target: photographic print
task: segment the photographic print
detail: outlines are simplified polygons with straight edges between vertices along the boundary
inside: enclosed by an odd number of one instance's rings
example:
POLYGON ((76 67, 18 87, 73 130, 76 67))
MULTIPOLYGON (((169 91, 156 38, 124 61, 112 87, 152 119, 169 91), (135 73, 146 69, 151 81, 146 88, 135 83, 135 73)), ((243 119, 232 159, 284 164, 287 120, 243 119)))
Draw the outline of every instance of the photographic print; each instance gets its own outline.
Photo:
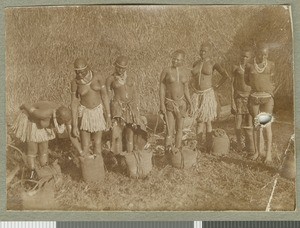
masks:
POLYGON ((7 210, 70 211, 294 211, 296 207, 296 168, 294 144, 294 108, 293 41, 291 9, 288 5, 83 5, 79 6, 7 7, 5 12, 6 122, 7 127, 6 176, 7 210))

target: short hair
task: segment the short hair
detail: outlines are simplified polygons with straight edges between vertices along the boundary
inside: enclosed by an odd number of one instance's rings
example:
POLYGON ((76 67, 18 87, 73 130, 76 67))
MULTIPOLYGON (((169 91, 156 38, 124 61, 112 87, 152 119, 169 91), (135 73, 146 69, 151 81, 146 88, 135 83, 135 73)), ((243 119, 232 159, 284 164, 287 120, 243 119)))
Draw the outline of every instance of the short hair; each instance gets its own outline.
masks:
POLYGON ((72 114, 70 109, 64 106, 60 106, 57 110, 56 112, 56 116, 58 117, 65 123, 69 122, 72 118, 72 114))
POLYGON ((212 46, 210 42, 206 41, 207 42, 203 42, 201 45, 201 49, 205 47, 209 48, 210 50, 212 46))
POLYGON ((81 70, 86 69, 88 65, 86 60, 84 58, 80 57, 78 58, 74 61, 74 69, 77 70, 81 70))
POLYGON ((129 60, 128 57, 124 56, 119 56, 115 61, 114 66, 117 66, 123 68, 127 68, 129 60))
POLYGON ((182 57, 185 58, 186 53, 181 49, 177 49, 179 50, 175 50, 172 54, 171 56, 174 57, 180 55, 184 56, 182 57))

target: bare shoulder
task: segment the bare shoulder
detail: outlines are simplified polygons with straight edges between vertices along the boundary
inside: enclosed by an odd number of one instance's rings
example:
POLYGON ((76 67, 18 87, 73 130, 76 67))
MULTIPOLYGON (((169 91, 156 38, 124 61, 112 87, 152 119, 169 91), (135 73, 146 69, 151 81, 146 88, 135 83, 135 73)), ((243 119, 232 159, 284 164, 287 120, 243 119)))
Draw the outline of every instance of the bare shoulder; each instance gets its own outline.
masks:
POLYGON ((164 76, 168 73, 169 73, 171 68, 169 67, 165 67, 162 71, 161 75, 164 76))
POLYGON ((167 68, 166 66, 163 70, 163 72, 168 73, 170 72, 171 68, 169 65, 167 68))
POLYGON ((106 78, 106 83, 110 84, 110 82, 111 84, 114 79, 114 75, 113 74, 109 76, 106 78))
POLYGON ((201 60, 198 60, 193 63, 193 67, 195 67, 201 63, 201 60))
POLYGON ((217 69, 223 68, 219 62, 215 62, 217 61, 211 59, 211 60, 208 61, 208 62, 212 67, 219 68, 217 69))

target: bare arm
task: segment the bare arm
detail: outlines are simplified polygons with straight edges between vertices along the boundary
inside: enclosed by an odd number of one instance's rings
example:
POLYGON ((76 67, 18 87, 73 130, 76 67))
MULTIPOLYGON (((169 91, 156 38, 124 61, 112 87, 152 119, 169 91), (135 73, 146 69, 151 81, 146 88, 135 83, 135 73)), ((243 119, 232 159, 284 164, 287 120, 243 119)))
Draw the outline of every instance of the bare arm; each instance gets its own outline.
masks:
POLYGON ((245 67, 244 77, 245 85, 246 83, 249 87, 250 85, 250 79, 249 81, 250 77, 249 75, 250 73, 250 66, 248 63, 245 67))
POLYGON ((272 95, 274 96, 278 90, 279 88, 280 86, 281 88, 282 83, 281 83, 277 86, 276 86, 274 81, 275 69, 275 65, 272 61, 271 63, 270 73, 271 77, 270 78, 273 89, 273 93, 272 95))
POLYGON ((78 138, 72 136, 71 131, 73 130, 71 130, 72 128, 70 124, 67 124, 66 127, 70 140, 72 144, 78 152, 81 155, 83 152, 81 145, 81 144, 78 139, 78 138))
POLYGON ((74 128, 78 128, 78 111, 79 99, 76 95, 77 91, 77 85, 75 80, 74 79, 71 83, 71 104, 72 120, 72 127, 74 128))
POLYGON ((235 68, 232 73, 233 77, 232 75, 231 82, 231 107, 235 112, 236 110, 236 106, 234 98, 234 90, 235 74, 235 68))
POLYGON ((99 74, 98 79, 98 81, 101 87, 100 91, 101 97, 104 107, 104 108, 106 112, 106 120, 107 128, 110 128, 111 126, 111 118, 110 105, 109 98, 107 94, 107 89, 105 85, 105 83, 101 76, 99 74))
POLYGON ((184 93, 185 97, 189 104, 190 103, 191 105, 191 101, 189 89, 189 83, 191 78, 191 74, 188 74, 187 78, 188 76, 188 80, 187 81, 184 85, 184 93))
POLYGON ((106 80, 106 83, 105 83, 107 91, 107 94, 109 101, 112 100, 113 96, 113 91, 111 89, 111 85, 113 80, 113 76, 109 76, 106 80))
POLYGON ((110 117, 111 113, 110 115, 110 112, 109 100, 106 87, 103 82, 101 85, 101 87, 100 91, 102 100, 107 116, 110 117))
POLYGON ((165 105, 165 101, 166 87, 165 82, 166 72, 167 74, 166 70, 163 70, 160 77, 160 88, 159 92, 160 100, 160 112, 161 110, 164 114, 166 111, 165 105))
POLYGON ((230 78, 226 70, 222 67, 221 66, 221 65, 217 63, 215 64, 214 65, 213 70, 216 70, 222 77, 217 86, 215 86, 216 88, 217 89, 224 84, 227 79, 231 80, 230 79, 230 78))

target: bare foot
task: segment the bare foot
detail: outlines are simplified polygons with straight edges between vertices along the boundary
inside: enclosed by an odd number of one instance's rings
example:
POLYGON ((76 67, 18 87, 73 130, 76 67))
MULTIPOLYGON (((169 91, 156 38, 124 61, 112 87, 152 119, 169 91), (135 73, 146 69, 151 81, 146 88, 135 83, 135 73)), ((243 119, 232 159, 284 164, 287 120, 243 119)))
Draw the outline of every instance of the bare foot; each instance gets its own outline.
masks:
POLYGON ((249 159, 253 160, 257 160, 259 156, 258 157, 258 153, 255 153, 249 157, 251 158, 249 159))
POLYGON ((260 156, 265 157, 266 157, 267 154, 265 150, 261 151, 260 152, 260 156))
POLYGON ((266 158, 264 162, 266 165, 271 165, 272 163, 272 158, 266 158))

